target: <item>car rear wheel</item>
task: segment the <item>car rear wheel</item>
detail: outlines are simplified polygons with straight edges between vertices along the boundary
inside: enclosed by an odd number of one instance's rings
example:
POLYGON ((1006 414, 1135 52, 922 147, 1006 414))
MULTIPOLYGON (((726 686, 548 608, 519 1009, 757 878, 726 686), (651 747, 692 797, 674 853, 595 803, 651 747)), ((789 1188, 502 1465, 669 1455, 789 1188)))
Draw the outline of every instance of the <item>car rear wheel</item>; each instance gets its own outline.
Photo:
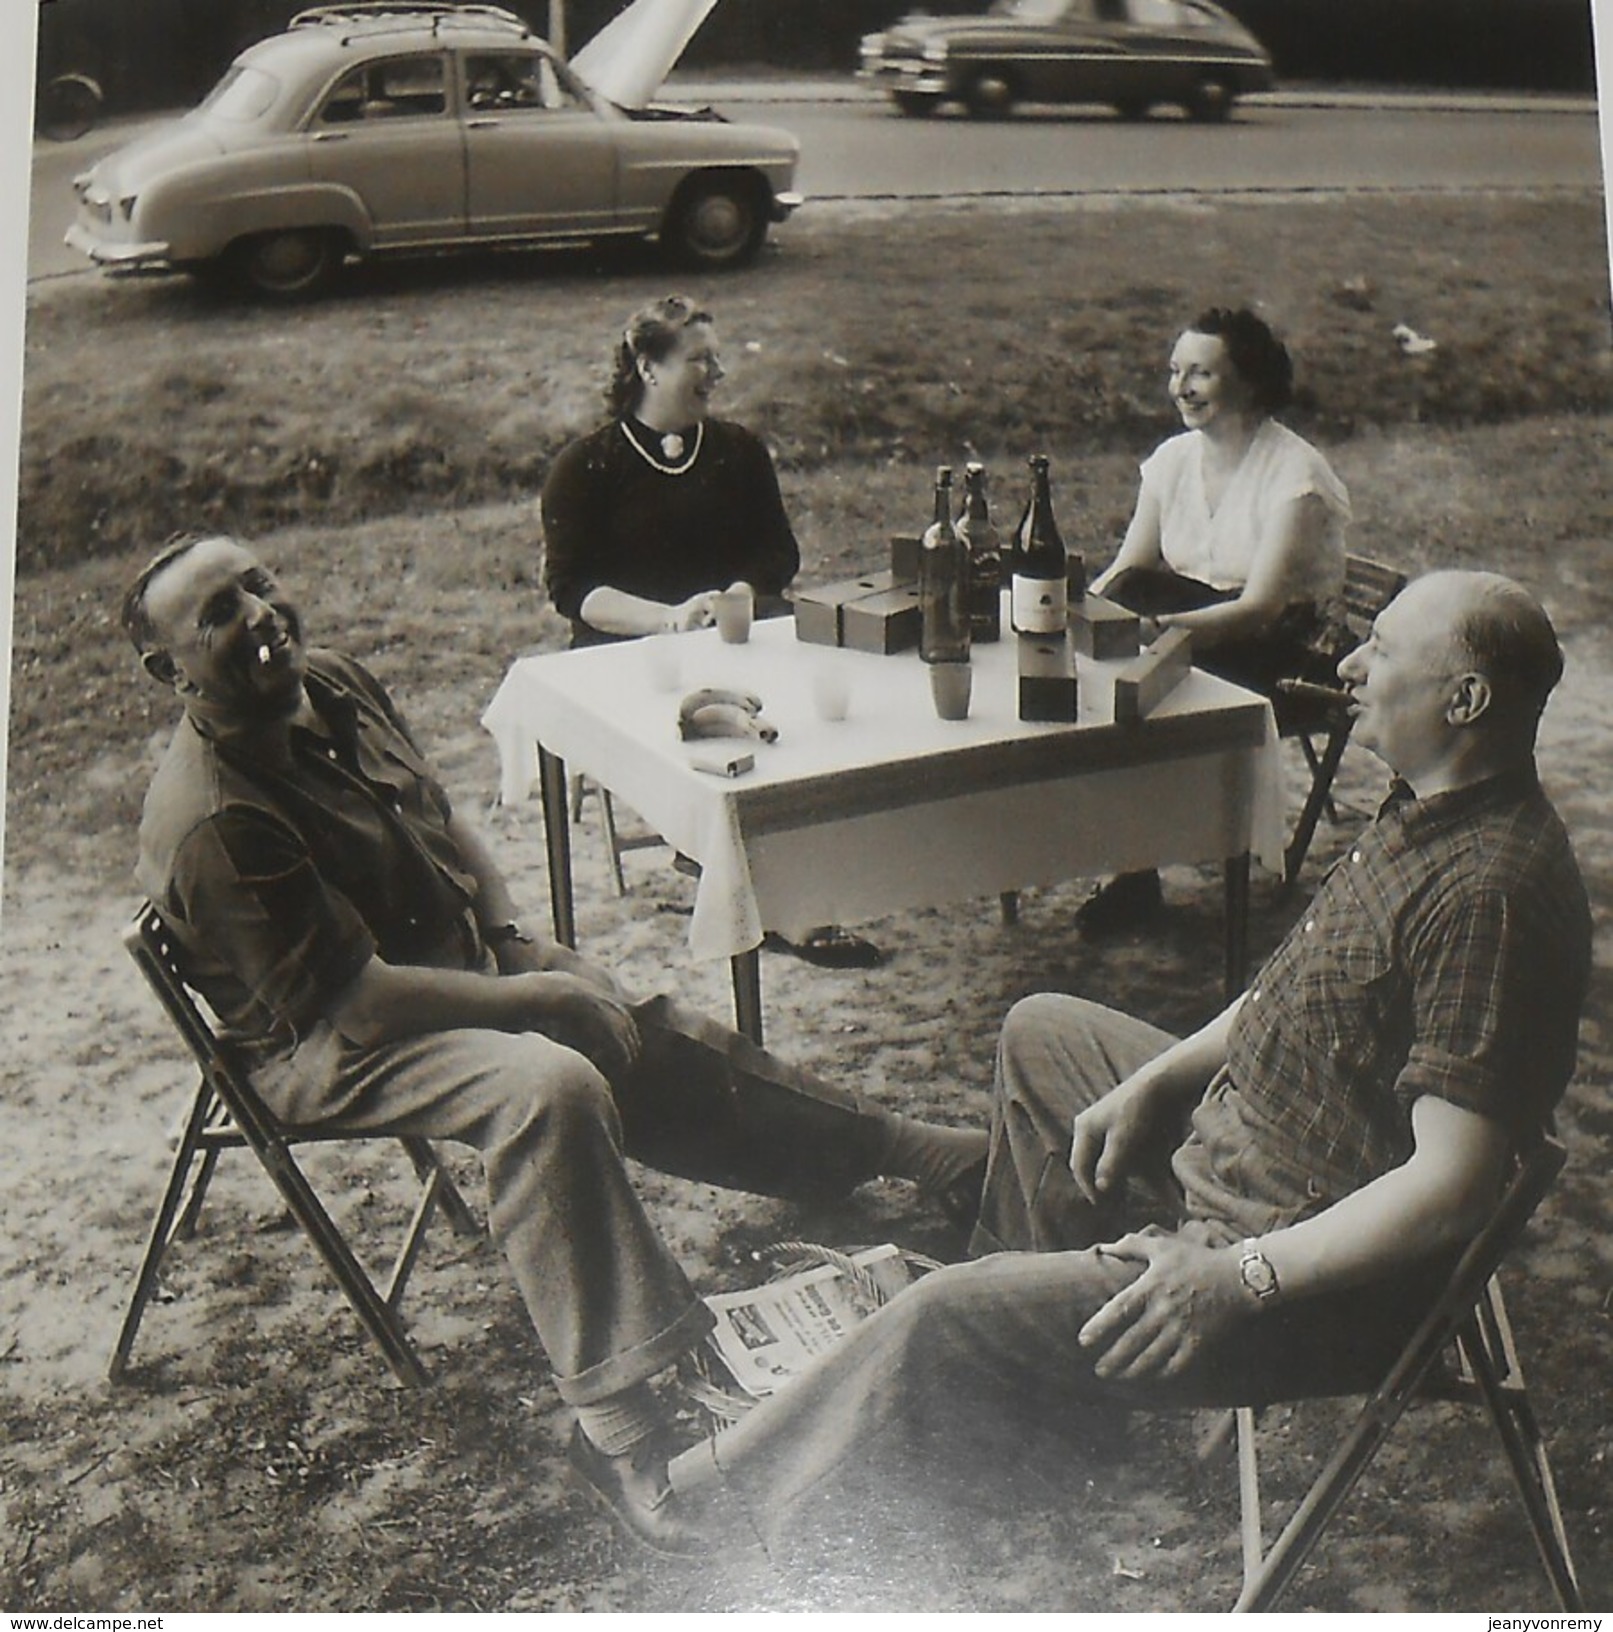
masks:
POLYGON ((244 239, 232 247, 227 258, 236 281, 251 293, 269 299, 288 301, 309 298, 330 288, 344 260, 345 239, 333 229, 311 228, 275 231, 244 239))
POLYGON ((1191 118, 1200 122, 1225 122, 1231 114, 1235 96, 1232 86, 1224 79, 1214 76, 1206 76, 1195 82, 1186 99, 1186 110, 1191 118))
POLYGON ((963 95, 965 103, 971 115, 977 118, 1003 118, 1012 111, 1017 95, 1017 87, 1011 76, 1003 70, 995 67, 976 70, 966 84, 963 95))
POLYGON ((679 263, 692 268, 715 270, 742 265, 754 258, 766 237, 767 217, 760 187, 753 181, 739 175, 699 178, 687 184, 673 201, 662 237, 663 244, 679 263))
POLYGON ((936 113, 941 98, 933 94, 908 91, 897 91, 892 93, 892 98, 897 109, 904 115, 911 117, 926 117, 936 113))

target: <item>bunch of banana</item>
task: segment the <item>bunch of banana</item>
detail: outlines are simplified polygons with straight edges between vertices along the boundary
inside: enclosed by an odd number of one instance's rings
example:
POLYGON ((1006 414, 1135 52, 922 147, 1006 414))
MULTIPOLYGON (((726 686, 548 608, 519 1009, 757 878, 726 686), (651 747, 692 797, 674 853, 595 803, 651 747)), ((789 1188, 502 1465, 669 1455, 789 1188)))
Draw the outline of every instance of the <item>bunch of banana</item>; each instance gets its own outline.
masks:
POLYGON ((679 734, 683 741, 711 738, 742 738, 773 742, 778 736, 777 728, 761 717, 762 700, 754 694, 729 688, 703 687, 692 691, 683 698, 679 707, 679 734))

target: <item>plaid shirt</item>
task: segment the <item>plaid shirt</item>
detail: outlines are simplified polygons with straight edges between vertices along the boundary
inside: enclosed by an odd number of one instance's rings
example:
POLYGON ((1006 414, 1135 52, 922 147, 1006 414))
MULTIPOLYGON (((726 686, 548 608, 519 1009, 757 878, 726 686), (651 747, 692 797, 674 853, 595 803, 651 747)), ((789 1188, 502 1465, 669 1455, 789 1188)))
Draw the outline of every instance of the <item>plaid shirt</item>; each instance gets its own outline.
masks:
POLYGON ((1194 1114, 1192 1135, 1174 1159, 1192 1217, 1224 1223, 1235 1234, 1259 1234, 1321 1210, 1410 1157, 1410 1108, 1419 1095, 1432 1094, 1504 1124, 1515 1137, 1541 1126, 1571 1079, 1590 962, 1591 925, 1586 893, 1566 834, 1530 768, 1425 800, 1394 798, 1328 874, 1309 909, 1257 975, 1232 1026, 1227 1064, 1194 1114))

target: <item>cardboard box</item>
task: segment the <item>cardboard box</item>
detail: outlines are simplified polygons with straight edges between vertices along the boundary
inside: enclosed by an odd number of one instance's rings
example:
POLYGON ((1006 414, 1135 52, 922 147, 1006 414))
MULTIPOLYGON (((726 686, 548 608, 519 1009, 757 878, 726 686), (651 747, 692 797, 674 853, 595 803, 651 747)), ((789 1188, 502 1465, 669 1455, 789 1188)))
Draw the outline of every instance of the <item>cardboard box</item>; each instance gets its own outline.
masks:
POLYGON ((1115 603, 1097 595, 1088 594, 1071 603, 1070 622, 1071 637, 1077 651, 1100 662, 1137 657, 1140 647, 1140 620, 1136 615, 1115 603))
POLYGON ((889 571, 880 571, 799 592, 794 596, 794 614, 797 640, 836 646, 843 644, 843 608, 857 599, 893 588, 897 581, 889 571))
POLYGON ((1187 677, 1192 665, 1191 636, 1189 630, 1179 628, 1166 631, 1142 654, 1126 665, 1114 679, 1116 723, 1134 723, 1147 717, 1187 677))
POLYGON ((890 569, 897 582, 916 582, 919 575, 919 562, 922 546, 922 537, 918 535, 892 535, 890 542, 890 569))
POLYGON ((848 648, 888 655, 918 647, 920 641, 922 620, 917 587, 912 584, 899 584, 894 587, 848 601, 841 607, 841 644, 848 648))
POLYGON ((1021 720, 1075 724, 1078 716, 1078 686, 1073 647, 1066 636, 1018 636, 1017 641, 1018 679, 1018 715, 1021 720))

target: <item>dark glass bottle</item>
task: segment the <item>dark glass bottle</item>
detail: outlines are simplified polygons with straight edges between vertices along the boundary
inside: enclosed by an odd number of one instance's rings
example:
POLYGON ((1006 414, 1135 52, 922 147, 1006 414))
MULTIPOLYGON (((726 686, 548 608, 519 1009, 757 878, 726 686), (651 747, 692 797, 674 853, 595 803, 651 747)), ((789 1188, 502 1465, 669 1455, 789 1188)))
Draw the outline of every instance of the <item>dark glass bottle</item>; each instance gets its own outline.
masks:
POLYGON ((1012 626, 1018 634, 1038 636, 1062 633, 1066 627, 1068 604, 1066 552, 1054 518, 1050 492, 1048 456, 1039 453, 1029 459, 1033 477, 1031 497, 1013 541, 1010 558, 1012 626))
POLYGON ((985 491, 985 468, 980 462, 970 462, 965 469, 965 504, 956 527, 966 549, 969 562, 968 613, 971 640, 976 643, 988 643, 1000 640, 1001 626, 1000 591, 1003 565, 998 531, 990 520, 985 491))
POLYGON ((918 584, 922 620, 920 658, 929 663, 968 661, 970 649, 970 632, 966 600, 968 585, 968 557, 951 518, 951 467, 943 466, 937 469, 934 503, 934 518, 921 541, 918 584))

